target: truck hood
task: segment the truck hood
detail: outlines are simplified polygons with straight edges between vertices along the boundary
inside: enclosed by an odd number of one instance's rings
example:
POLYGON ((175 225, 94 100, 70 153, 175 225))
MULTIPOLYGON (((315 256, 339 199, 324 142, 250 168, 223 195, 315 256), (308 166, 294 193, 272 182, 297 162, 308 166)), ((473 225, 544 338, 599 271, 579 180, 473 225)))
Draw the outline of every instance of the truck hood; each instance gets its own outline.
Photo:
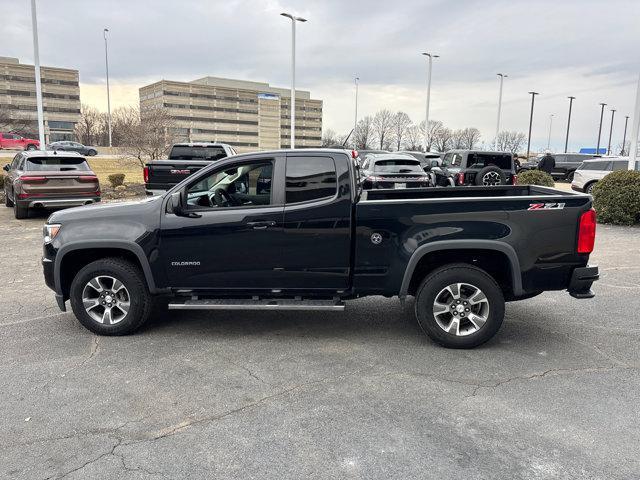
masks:
POLYGON ((94 222, 112 219, 120 219, 124 217, 128 219, 145 219, 152 216, 157 222, 162 202, 162 197, 151 197, 146 199, 137 201, 105 203, 99 203, 85 206, 77 207, 55 212, 48 218, 48 223, 57 223, 64 224, 69 222, 84 221, 94 222))

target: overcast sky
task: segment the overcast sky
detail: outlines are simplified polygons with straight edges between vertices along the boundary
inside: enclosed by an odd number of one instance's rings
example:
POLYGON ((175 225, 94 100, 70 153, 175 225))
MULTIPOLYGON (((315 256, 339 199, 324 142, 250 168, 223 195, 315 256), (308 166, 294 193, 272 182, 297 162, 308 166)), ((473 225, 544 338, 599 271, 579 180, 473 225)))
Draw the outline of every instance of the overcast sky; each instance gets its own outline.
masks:
MULTIPOLYGON (((640 62, 640 0, 555 0, 551 1, 439 0, 363 1, 335 0, 311 1, 266 0, 246 1, 164 0, 38 0, 41 64, 79 69, 82 100, 105 111, 103 27, 110 28, 110 69, 113 105, 138 103, 138 87, 162 78, 186 81, 208 75, 268 82, 274 86, 290 86, 290 21, 278 15, 289 10, 310 20, 297 28, 297 86, 324 101, 324 127, 347 133, 352 128, 354 112, 354 75, 360 76, 359 115, 372 114, 383 108, 406 111, 416 123, 424 118, 426 90, 426 62, 419 52, 430 51, 442 56, 434 62, 431 115, 452 128, 479 127, 483 140, 490 143, 495 131, 498 85, 496 72, 508 73, 504 88, 502 128, 527 132, 531 89, 537 91, 532 143, 535 150, 546 147, 550 113, 554 115, 551 144, 556 150, 564 147, 569 95, 575 96, 569 149, 596 145, 601 101, 606 103, 602 145, 607 143, 611 107, 617 108, 612 144, 621 143, 625 116, 632 114, 640 62)), ((33 63, 29 0, 0 0, 0 56, 15 56, 25 63, 33 63)))

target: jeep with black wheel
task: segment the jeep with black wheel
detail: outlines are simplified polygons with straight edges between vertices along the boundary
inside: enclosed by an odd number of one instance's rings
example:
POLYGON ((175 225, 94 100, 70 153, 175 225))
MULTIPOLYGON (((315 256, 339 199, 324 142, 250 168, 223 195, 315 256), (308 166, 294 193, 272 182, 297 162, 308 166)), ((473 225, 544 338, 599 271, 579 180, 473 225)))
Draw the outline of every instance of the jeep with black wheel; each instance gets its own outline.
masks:
POLYGON ((513 154, 505 152, 498 152, 467 150, 451 150, 444 155, 440 166, 430 169, 436 175, 436 183, 440 186, 488 186, 515 185, 517 180, 516 169, 513 154))

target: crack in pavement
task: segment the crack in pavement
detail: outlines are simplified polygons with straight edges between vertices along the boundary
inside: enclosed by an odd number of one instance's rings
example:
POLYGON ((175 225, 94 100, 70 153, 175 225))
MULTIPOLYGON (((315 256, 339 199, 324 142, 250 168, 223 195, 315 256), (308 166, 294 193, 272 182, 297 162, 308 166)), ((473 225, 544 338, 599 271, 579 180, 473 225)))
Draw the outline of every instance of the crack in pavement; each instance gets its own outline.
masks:
POLYGON ((109 450, 92 459, 87 461, 78 467, 77 467, 62 474, 56 474, 48 477, 44 480, 58 480, 68 476, 87 467, 87 466, 99 461, 103 458, 114 454, 115 449, 121 444, 123 440, 121 438, 117 438, 115 444, 111 446, 109 450))

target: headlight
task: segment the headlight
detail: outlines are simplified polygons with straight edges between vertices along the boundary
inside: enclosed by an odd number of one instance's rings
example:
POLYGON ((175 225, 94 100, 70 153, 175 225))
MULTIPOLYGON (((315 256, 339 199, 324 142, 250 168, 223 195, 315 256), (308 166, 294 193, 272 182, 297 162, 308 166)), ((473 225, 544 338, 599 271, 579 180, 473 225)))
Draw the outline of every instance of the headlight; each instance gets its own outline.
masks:
POLYGON ((55 237, 56 237, 60 230, 61 226, 60 224, 45 224, 43 228, 44 243, 47 244, 52 242, 55 237))

